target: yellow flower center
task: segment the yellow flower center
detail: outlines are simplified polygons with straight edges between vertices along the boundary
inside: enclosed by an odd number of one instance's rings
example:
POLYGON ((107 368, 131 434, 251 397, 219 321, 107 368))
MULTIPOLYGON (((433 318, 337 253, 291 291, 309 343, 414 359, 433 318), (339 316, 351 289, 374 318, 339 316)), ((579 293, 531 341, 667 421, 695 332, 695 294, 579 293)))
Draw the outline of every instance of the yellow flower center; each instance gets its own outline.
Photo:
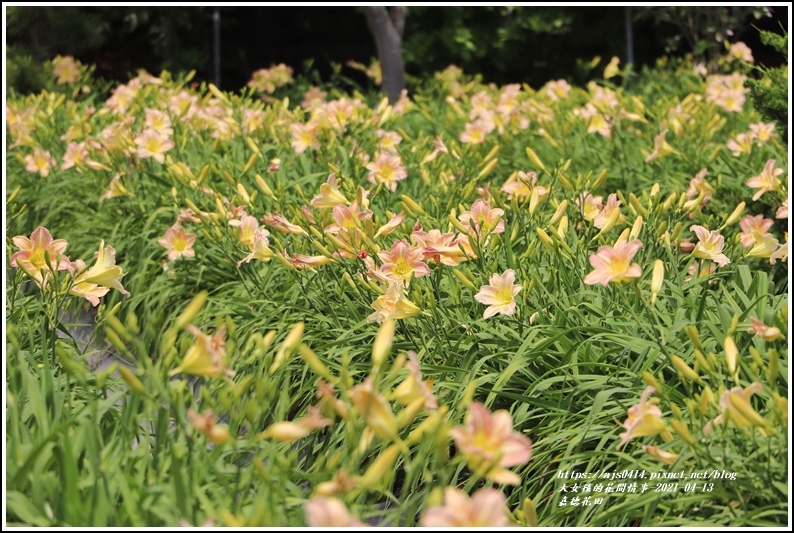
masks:
POLYGON ((31 255, 29 259, 30 263, 37 268, 46 267, 45 252, 46 250, 43 248, 36 248, 34 252, 31 255))
POLYGON ((510 287, 506 287, 500 289, 496 291, 496 299, 502 304, 510 304, 513 300, 512 290, 510 287))
POLYGON ((394 263, 393 271, 394 274, 401 277, 406 276, 410 273, 411 269, 404 259, 400 258, 394 263))
POLYGON ((176 237, 173 242, 172 249, 176 252, 182 253, 182 252, 186 251, 187 247, 187 239, 180 237, 176 237))

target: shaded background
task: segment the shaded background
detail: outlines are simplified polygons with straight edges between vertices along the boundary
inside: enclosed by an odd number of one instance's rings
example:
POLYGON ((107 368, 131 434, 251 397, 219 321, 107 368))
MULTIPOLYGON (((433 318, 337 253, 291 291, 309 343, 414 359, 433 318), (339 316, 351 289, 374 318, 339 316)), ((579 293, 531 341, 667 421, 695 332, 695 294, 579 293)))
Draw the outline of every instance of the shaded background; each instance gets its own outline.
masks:
MULTIPOLYGON (((403 45, 406 74, 423 78, 454 63, 470 74, 481 73, 485 82, 504 83, 525 82, 536 88, 551 79, 565 78, 574 83, 583 83, 592 74, 597 74, 614 54, 626 64, 625 7, 428 7, 408 7, 403 45), (584 65, 597 54, 603 58, 600 66, 591 74, 584 65)), ((125 81, 140 67, 156 74, 165 69, 175 72, 197 70, 197 80, 213 80, 213 8, 205 7, 7 7, 7 60, 41 62, 59 55, 72 55, 83 63, 97 65, 97 74, 107 79, 125 81)), ((329 80, 334 65, 353 60, 368 64, 377 53, 363 13, 354 7, 263 7, 220 7, 221 88, 232 91, 245 85, 255 70, 284 62, 300 74, 312 68, 322 80, 329 80)), ((757 62, 770 66, 780 65, 781 56, 759 42, 757 27, 779 33, 788 30, 788 6, 765 8, 739 7, 630 7, 633 24, 635 66, 652 65, 659 56, 691 54, 705 58, 725 50, 715 39, 724 38, 729 42, 744 41, 751 47, 757 62)), ((26 67, 13 70, 17 79, 7 82, 25 92, 26 67)), ((362 73, 344 66, 343 74, 364 87, 368 82, 362 73)))

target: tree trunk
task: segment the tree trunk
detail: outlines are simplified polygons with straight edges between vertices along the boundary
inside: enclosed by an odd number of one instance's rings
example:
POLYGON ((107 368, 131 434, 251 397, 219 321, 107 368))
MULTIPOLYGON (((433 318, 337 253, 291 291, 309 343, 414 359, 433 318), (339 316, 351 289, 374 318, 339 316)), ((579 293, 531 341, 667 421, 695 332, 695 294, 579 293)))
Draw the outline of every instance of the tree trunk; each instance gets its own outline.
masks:
POLYGON ((392 104, 398 100, 405 85, 404 69, 401 50, 402 38, 405 21, 405 7, 401 6, 393 7, 390 13, 384 6, 368 6, 362 8, 366 16, 368 25, 374 37, 381 66, 383 90, 392 104))

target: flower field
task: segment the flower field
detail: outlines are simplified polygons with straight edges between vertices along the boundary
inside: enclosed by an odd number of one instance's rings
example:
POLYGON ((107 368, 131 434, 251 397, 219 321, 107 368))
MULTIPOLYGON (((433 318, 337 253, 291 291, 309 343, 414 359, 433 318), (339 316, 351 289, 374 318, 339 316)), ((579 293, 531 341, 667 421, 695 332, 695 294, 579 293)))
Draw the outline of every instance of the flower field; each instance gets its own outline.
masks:
POLYGON ((541 87, 486 85, 452 66, 390 104, 379 95, 310 85, 283 65, 257 71, 245 89, 232 94, 164 72, 157 77, 142 71, 125 85, 105 86, 69 56, 53 60, 54 90, 6 102, 6 519, 9 525, 66 526, 771 526, 788 521, 788 145, 777 124, 764 122, 745 93, 752 57, 739 48, 710 71, 679 60, 628 76, 614 59, 586 88, 554 80, 541 87))

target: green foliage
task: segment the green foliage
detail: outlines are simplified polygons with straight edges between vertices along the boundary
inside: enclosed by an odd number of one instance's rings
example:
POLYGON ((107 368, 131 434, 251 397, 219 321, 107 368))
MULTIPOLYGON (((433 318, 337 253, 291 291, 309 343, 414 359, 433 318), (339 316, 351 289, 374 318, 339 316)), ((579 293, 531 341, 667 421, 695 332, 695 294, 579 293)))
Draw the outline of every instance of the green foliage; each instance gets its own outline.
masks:
POLYGON ((788 102, 789 92, 788 69, 788 34, 780 35, 771 32, 761 31, 761 43, 772 47, 786 58, 786 64, 775 68, 759 67, 762 77, 757 80, 752 79, 747 81, 755 107, 766 120, 775 122, 780 130, 783 139, 787 139, 789 124, 789 115, 788 102))
POLYGON ((740 215, 774 211, 788 195, 785 175, 755 199, 747 181, 773 159, 786 172, 786 149, 773 136, 734 157, 725 145, 761 119, 748 105, 735 112, 718 103, 686 60, 670 60, 639 73, 628 91, 622 72, 585 88, 562 85, 496 87, 451 69, 418 83, 410 98, 390 108, 378 94, 345 93, 344 79, 321 100, 300 105, 311 78, 262 96, 247 88, 235 95, 166 71, 158 80, 144 74, 110 91, 81 88, 91 69, 81 68, 81 82, 26 96, 11 94, 7 106, 6 246, 17 267, 6 264, 7 523, 48 527, 131 527, 193 525, 280 527, 307 525, 305 506, 317 494, 335 494, 355 517, 385 526, 416 526, 431 508, 442 504, 445 487, 460 487, 468 496, 493 486, 504 496, 510 524, 528 525, 534 508, 540 526, 779 526, 787 521, 788 277, 782 255, 783 220, 768 228, 775 248, 743 247, 740 215), (475 463, 477 448, 488 447, 495 430, 464 447, 449 430, 465 428, 473 400, 500 415, 499 429, 532 439, 532 458, 505 467, 521 479, 515 487, 499 483, 475 463), (599 263, 594 254, 635 238, 643 243, 632 259, 611 264, 616 272, 636 262, 640 274, 602 284, 585 281, 599 263), (383 286, 385 257, 402 240, 420 255, 430 274, 383 286), (484 317, 485 305, 474 296, 509 268, 516 274, 515 313, 484 317), (632 471, 651 474, 685 472, 677 485, 613 492, 606 477, 632 471), (419 311, 398 320, 391 336, 369 319, 379 301, 384 313, 398 286, 419 311), (572 471, 593 476, 589 496, 606 500, 593 506, 568 506, 572 471), (70 260, 25 247, 37 227, 46 226, 70 260), (160 162, 145 132, 157 122, 157 110, 170 121, 160 162), (194 256, 169 257, 188 245, 163 244, 176 222, 194 238, 194 256), (394 181, 371 168, 387 151, 397 158, 406 178, 394 181), (505 229, 481 219, 477 230, 461 216, 484 200, 505 229), (100 241, 115 249, 115 265, 90 278, 100 241), (112 289, 93 307, 84 295, 115 276, 130 295, 112 289), (665 425, 654 432, 632 431, 632 415, 640 410, 665 425), (455 243, 418 245, 419 228, 453 237, 455 243), (736 387, 750 395, 742 413, 728 403, 736 387), (719 232, 706 249, 696 236, 694 225, 719 232), (643 449, 645 444, 674 455, 666 464, 643 449), (469 135, 491 117, 493 128, 478 139, 469 135), (45 285, 21 266, 35 260, 45 285), (63 169, 66 154, 84 153, 81 162, 63 169), (717 269, 716 252, 731 260, 717 269), (702 183, 691 180, 703 169, 708 171, 702 183), (762 336, 752 318, 770 328, 762 336), (604 213, 609 201, 620 217, 604 213), (728 476, 691 477, 717 471, 728 476))

